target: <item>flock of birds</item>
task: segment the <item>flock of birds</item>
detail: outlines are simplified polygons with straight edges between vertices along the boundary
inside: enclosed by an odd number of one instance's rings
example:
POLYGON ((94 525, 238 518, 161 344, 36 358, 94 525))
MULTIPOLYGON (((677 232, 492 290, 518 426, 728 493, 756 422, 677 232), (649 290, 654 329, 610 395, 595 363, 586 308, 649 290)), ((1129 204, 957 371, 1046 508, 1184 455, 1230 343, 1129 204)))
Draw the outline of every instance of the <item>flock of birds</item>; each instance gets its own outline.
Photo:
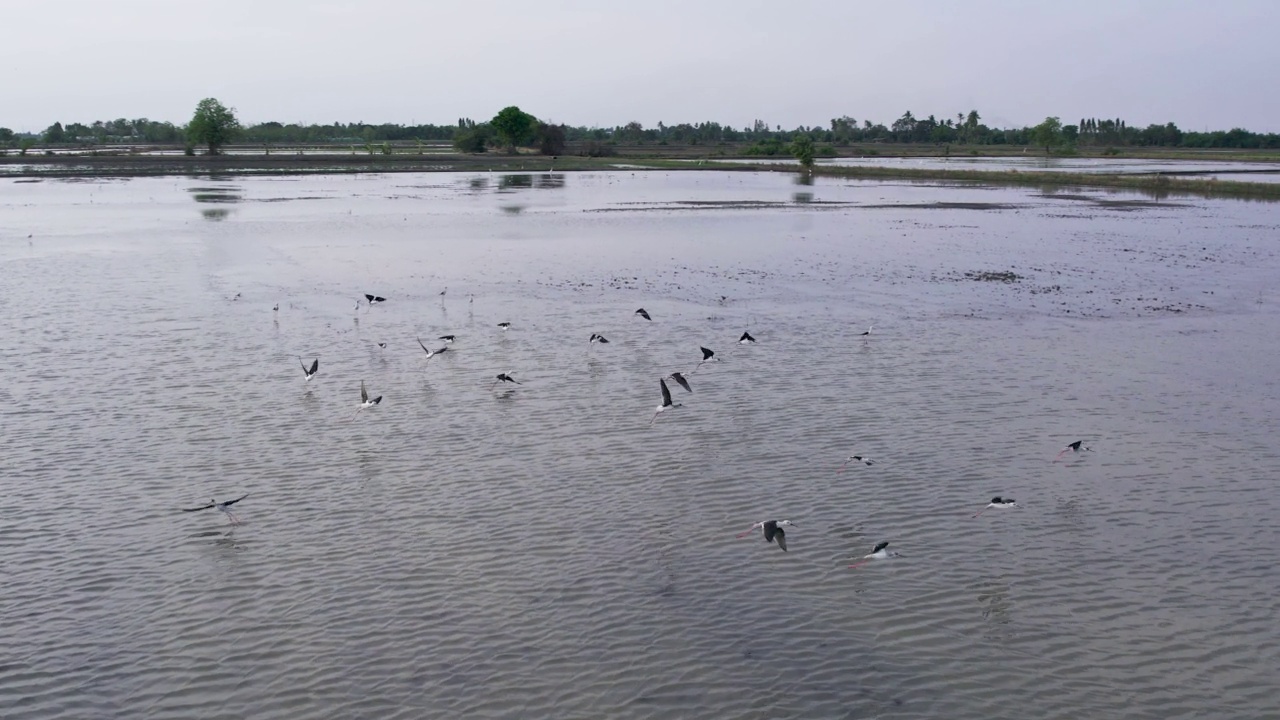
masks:
MULTIPOLYGON (((744 538, 760 530, 765 541, 787 552, 786 527, 797 527, 791 520, 761 520, 736 536, 744 538)), ((687 392, 692 393, 692 387, 685 373, 678 371, 659 379, 662 399, 648 425, 652 425, 665 411, 683 406, 674 402, 666 380, 672 380, 687 392)), ((237 498, 221 502, 212 499, 206 504, 191 508, 183 508, 184 513, 215 509, 226 515, 230 524, 237 525, 241 522, 229 508, 248 497, 247 493, 237 498)), ((900 553, 888 550, 889 541, 880 541, 869 552, 847 567, 855 569, 871 561, 902 557, 900 553)), ((418 337, 417 341, 429 360, 448 351, 448 345, 455 342, 457 336, 449 334, 437 337, 445 345, 433 350, 418 337)), ((1014 499, 997 496, 971 517, 976 518, 991 509, 1011 509, 1019 507, 1014 499)), ((362 411, 377 406, 384 396, 370 397, 363 380, 360 385, 361 401, 352 420, 362 411)), ((1077 440, 1064 446, 1054 459, 1054 464, 1068 453, 1093 452, 1092 448, 1085 446, 1083 440, 1077 440)), ((874 466, 877 461, 865 456, 856 454, 848 456, 835 472, 841 473, 853 462, 874 466)), ((705 364, 719 361, 714 350, 701 346, 702 359, 687 375, 692 375, 705 364)), ((319 358, 314 359, 310 367, 299 357, 305 381, 310 382, 319 372, 319 358)), ((490 386, 491 390, 499 384, 521 385, 513 376, 515 372, 507 371, 498 374, 490 386)), ((385 297, 367 293, 363 296, 369 308, 387 301, 385 297)), ((611 342, 601 334, 593 332, 589 339, 589 346, 611 342)), ((756 344, 756 339, 745 330, 737 341, 742 345, 756 344)), ((632 314, 647 321, 652 321, 651 313, 640 307, 632 314)), ((508 331, 512 323, 503 321, 496 324, 501 330, 508 331)), ((866 339, 872 334, 873 325, 858 335, 866 339)), ((448 288, 438 294, 443 300, 448 288)), ((238 300, 241 294, 237 293, 231 300, 238 300)), ((379 346, 385 349, 387 343, 379 342, 379 346)), ((362 307, 357 299, 356 311, 362 307)), ((280 310, 277 303, 272 311, 280 310)))

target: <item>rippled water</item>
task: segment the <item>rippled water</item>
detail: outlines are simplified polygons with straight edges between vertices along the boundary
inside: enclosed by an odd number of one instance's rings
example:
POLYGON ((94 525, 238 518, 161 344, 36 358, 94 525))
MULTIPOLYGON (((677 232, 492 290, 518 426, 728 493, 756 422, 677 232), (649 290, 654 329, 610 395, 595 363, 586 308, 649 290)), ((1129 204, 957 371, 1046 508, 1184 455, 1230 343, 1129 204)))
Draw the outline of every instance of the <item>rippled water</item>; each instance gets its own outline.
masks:
POLYGON ((0 398, 3 402, 0 633, 0 714, 6 718, 833 717, 939 718, 1266 717, 1280 713, 1278 469, 1277 206, 1202 199, 1153 204, 1127 195, 1041 196, 1034 191, 826 181, 797 186, 788 174, 571 174, 152 179, 99 183, 0 181, 0 398), (703 344, 723 360, 703 367, 651 428, 661 375, 695 366, 703 344), (792 519, 787 551, 735 534, 764 518, 792 519), (233 528, 218 513, 177 510, 249 492, 233 528), (845 566, 883 539, 903 556, 851 571, 845 566), (416 342, 456 333, 451 351, 428 361, 416 342), (1014 496, 1023 508, 971 517, 993 495, 1014 496), (1063 444, 1079 438, 1097 451, 1050 462, 1063 444), (383 403, 354 417, 362 379, 383 403), (304 383, 297 356, 322 363, 314 382, 304 383), (834 472, 855 451, 881 462, 834 472), (382 306, 353 309, 364 291, 388 297, 382 306), (503 370, 524 384, 490 389, 503 370), (589 348, 592 331, 613 342, 589 348), (744 329, 760 342, 738 347, 744 329))

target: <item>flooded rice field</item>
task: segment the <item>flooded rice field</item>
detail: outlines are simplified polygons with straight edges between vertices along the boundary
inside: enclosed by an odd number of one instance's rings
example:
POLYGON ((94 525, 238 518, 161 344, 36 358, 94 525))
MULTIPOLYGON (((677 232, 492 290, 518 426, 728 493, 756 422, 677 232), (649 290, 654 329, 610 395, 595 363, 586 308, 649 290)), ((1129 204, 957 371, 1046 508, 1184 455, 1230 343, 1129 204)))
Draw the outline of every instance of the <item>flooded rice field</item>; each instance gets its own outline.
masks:
POLYGON ((0 182, 0 413, 1 713, 5 718, 529 718, 1065 718, 1273 717, 1280 713, 1280 549, 1277 426, 1280 415, 1280 211, 1262 203, 820 179, 804 185, 787 173, 451 174, 0 182), (765 519, 788 519, 786 552, 746 529, 765 519), (683 371, 693 392, 670 383, 674 407, 649 424, 661 399, 659 378, 683 371), (232 522, 217 510, 181 511, 245 495, 232 522), (881 541, 901 555, 848 568, 881 541), (1018 507, 977 513, 995 496, 1016 498, 1018 507), (361 382, 382 403, 359 412, 361 382), (1073 440, 1093 449, 1054 459, 1073 440))

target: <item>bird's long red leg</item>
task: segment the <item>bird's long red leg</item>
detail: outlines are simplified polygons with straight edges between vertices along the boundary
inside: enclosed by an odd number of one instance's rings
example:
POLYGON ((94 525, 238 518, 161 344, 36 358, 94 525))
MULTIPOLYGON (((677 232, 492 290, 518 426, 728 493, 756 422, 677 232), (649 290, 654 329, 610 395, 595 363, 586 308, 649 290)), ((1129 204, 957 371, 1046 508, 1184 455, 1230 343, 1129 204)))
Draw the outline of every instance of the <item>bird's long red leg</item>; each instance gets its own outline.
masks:
POLYGON ((848 566, 849 569, 855 569, 863 565, 867 564, 870 560, 863 560, 848 566))

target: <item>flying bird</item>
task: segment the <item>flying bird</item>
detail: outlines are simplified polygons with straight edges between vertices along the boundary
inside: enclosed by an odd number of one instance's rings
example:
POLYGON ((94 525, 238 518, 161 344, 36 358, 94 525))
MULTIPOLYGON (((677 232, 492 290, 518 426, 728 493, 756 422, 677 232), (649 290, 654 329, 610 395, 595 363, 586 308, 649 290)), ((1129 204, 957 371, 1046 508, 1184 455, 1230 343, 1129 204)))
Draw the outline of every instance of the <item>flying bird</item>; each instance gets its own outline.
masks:
POLYGON ((688 392, 692 392, 691 385, 681 372, 673 372, 668 378, 673 380, 676 382, 688 392))
POLYGON ((386 298, 380 296, 376 296, 371 294, 365 293, 365 297, 367 300, 370 306, 381 303, 386 301, 386 298))
POLYGON ((309 369, 308 369, 299 355, 299 361, 304 373, 305 380, 308 382, 314 377, 318 370, 319 362, 317 357, 309 369))
POLYGON ((643 308, 637 310, 632 314, 640 316, 647 320, 651 321, 651 315, 643 308))
POLYGON ((1018 507, 1014 498, 1004 498, 996 496, 981 510, 971 517, 976 518, 985 512, 985 510, 993 508, 1002 509, 1014 508, 1018 507))
POLYGON ((781 550, 787 551, 784 526, 796 527, 790 520, 769 520, 758 522, 752 525, 750 529, 740 534, 736 537, 741 538, 753 533, 758 528, 762 529, 764 538, 767 542, 772 543, 776 540, 777 544, 781 550))
POLYGON ((862 557, 859 562, 849 565, 848 568, 856 568, 872 560, 881 559, 887 559, 893 557, 901 557, 898 553, 890 551, 886 549, 889 544, 888 540, 875 545, 872 552, 862 557))
POLYGON ((428 360, 436 355, 444 353, 448 351, 449 347, 442 347, 434 351, 427 348, 420 338, 416 338, 426 354, 428 360))
POLYGON ((383 396, 378 396, 372 399, 370 399, 363 381, 361 381, 361 403, 355 415, 352 416, 352 420, 364 409, 373 407, 379 404, 383 398, 383 396))
POLYGON ((504 331, 508 331, 511 325, 511 322, 501 322, 496 325, 504 331))
POLYGON ((437 339, 441 340, 448 344, 453 344, 456 338, 455 335, 449 334, 451 335, 447 335, 439 336, 437 339))
POLYGON ((715 356, 715 352, 705 347, 699 346, 704 358, 695 367, 694 372, 704 364, 708 362, 718 362, 718 359, 713 356, 715 356))
POLYGON ((183 512, 193 512, 211 509, 216 509, 227 516, 229 524, 240 524, 239 519, 227 508, 230 506, 246 498, 248 493, 238 498, 219 503, 212 499, 205 505, 192 508, 183 508, 183 512))
POLYGON ((750 335, 749 332, 744 331, 738 342, 743 345, 748 344, 753 344, 756 342, 755 338, 750 335))
POLYGON ((850 462, 857 461, 869 466, 873 465, 877 462, 865 456, 857 455, 850 455, 838 469, 837 472, 842 472, 850 462))
POLYGON ((603 344, 607 344, 610 342, 604 336, 593 332, 589 340, 589 344, 594 344, 599 343, 603 344))
POLYGON ((498 374, 495 381, 491 386, 491 390, 498 384, 506 382, 512 383, 518 385, 522 384, 515 380, 512 376, 514 373, 510 371, 498 374))
POLYGON ((664 379, 660 379, 660 384, 662 396, 662 404, 657 407, 654 415, 649 424, 652 425, 660 414, 669 408, 682 406, 682 404, 673 404, 668 386, 666 384, 664 379))
POLYGON ((1069 444, 1062 449, 1055 458, 1054 462, 1056 463, 1062 456, 1068 452, 1072 452, 1074 453, 1083 451, 1094 452, 1091 448, 1082 445, 1083 441, 1082 440, 1078 440, 1069 444))

